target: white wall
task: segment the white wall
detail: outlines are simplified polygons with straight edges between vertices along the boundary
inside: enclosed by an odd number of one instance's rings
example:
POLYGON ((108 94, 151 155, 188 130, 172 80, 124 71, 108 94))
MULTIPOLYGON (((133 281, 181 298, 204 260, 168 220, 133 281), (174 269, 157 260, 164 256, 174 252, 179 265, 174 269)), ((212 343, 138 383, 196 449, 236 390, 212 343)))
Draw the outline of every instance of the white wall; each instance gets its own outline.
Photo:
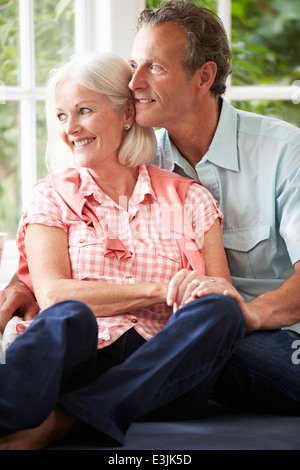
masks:
POLYGON ((96 3, 95 28, 96 37, 95 38, 95 46, 98 51, 111 52, 120 56, 125 60, 129 59, 133 42, 135 35, 137 19, 139 14, 146 6, 146 0, 101 0, 96 3))

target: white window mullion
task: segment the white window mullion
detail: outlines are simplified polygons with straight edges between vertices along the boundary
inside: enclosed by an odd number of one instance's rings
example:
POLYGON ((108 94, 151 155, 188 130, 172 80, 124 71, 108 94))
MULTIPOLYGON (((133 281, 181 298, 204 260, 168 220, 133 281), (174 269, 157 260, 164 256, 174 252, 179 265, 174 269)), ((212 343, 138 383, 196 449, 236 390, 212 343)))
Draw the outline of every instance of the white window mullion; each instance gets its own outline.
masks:
POLYGON ((231 0, 218 0, 217 10, 218 14, 218 15, 221 19, 223 23, 227 33, 229 41, 231 41, 231 0))
POLYGON ((75 0, 74 4, 75 22, 74 26, 75 34, 75 46, 74 44, 75 53, 82 54, 89 52, 94 50, 94 33, 95 11, 95 0, 75 0))
POLYGON ((22 207, 26 206, 32 187, 36 180, 36 169, 37 165, 36 158, 36 104, 33 98, 35 95, 35 53, 34 30, 34 11, 33 0, 19 0, 19 9, 20 47, 20 63, 21 77, 20 75, 21 87, 27 96, 21 100, 20 118, 21 136, 20 146, 21 162, 21 189, 22 207))
MULTIPOLYGON (((218 15, 221 19, 226 30, 229 42, 231 45, 231 0, 218 0, 217 10, 218 14, 218 15)), ((227 100, 230 95, 231 83, 231 75, 229 75, 227 79, 226 86, 226 96, 227 100)))
POLYGON ((292 101, 297 95, 296 83, 294 86, 293 84, 290 86, 264 85, 242 86, 232 86, 228 91, 228 98, 231 100, 241 101, 242 100, 279 100, 292 101))

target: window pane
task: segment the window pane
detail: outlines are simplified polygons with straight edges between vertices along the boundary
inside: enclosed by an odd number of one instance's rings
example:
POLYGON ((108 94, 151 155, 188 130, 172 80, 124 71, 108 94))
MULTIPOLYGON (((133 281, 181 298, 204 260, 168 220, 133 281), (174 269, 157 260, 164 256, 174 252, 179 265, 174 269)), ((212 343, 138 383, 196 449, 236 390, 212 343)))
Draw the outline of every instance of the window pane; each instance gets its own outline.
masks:
POLYGON ((19 203, 19 197, 20 175, 19 170, 20 166, 19 161, 19 150, 18 143, 20 139, 19 124, 18 126, 19 106, 17 102, 9 102, 4 104, 0 104, 0 192, 0 231, 8 232, 9 238, 15 238, 20 216, 19 203))
POLYGON ((300 127, 300 114, 299 105, 294 104, 288 101, 259 100, 253 100, 249 101, 232 101, 233 106, 243 110, 255 112, 261 114, 268 116, 277 118, 282 119, 296 126, 300 127))
POLYGON ((48 0, 34 1, 34 8, 36 59, 36 80, 37 86, 44 86, 46 82, 49 71, 60 62, 74 53, 74 0, 62 0, 58 1, 48 0))
POLYGON ((19 44, 18 3, 17 1, 0 0, 0 81, 7 86, 18 85, 19 83, 19 44))
POLYGON ((36 106, 37 126, 37 178, 39 179, 44 177, 48 172, 46 168, 45 161, 45 151, 47 138, 45 108, 45 102, 37 102, 36 106))
POLYGON ((232 40, 233 64, 232 85, 241 85, 274 84, 290 85, 296 80, 300 78, 300 65, 299 61, 300 53, 300 0, 272 0, 272 2, 252 0, 232 0, 232 40))

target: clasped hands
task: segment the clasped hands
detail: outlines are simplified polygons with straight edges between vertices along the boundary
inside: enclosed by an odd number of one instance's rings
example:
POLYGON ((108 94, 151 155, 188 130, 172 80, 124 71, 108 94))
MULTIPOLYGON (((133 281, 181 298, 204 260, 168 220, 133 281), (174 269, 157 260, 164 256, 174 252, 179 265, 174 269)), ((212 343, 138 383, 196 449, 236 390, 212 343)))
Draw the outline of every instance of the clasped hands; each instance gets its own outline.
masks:
POLYGON ((169 306, 173 308, 173 312, 190 302, 198 298, 214 294, 221 294, 230 297, 236 301, 241 309, 245 320, 245 330, 248 331, 259 329, 260 321, 260 313, 254 308, 250 307, 250 304, 245 302, 244 298, 239 293, 230 282, 223 278, 202 275, 194 271, 182 269, 172 278, 168 286, 166 301, 169 306))
POLYGON ((213 294, 222 294, 230 297, 237 301, 237 302, 242 309, 245 308, 245 302, 243 298, 233 286, 230 282, 223 278, 206 276, 191 270, 181 269, 171 280, 168 287, 167 298, 167 304, 173 307, 174 312, 186 304, 200 297, 204 297, 213 294))

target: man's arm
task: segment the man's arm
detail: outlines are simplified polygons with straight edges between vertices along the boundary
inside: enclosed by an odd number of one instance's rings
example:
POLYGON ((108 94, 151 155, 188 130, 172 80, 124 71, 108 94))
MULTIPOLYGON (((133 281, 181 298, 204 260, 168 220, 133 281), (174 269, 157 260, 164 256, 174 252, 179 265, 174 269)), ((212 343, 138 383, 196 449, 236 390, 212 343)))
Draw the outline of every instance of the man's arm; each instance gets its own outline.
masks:
POLYGON ((262 294, 248 303, 247 305, 250 310, 257 319, 256 329, 274 329, 293 325, 294 324, 300 322, 300 261, 294 264, 295 273, 286 280, 281 286, 274 290, 262 294))
POLYGON ((22 282, 21 282, 18 277, 16 273, 4 290, 0 291, 0 330, 2 334, 7 323, 12 317, 16 313, 21 316, 23 316, 25 320, 31 320, 36 316, 39 310, 35 299, 30 289, 22 282))

